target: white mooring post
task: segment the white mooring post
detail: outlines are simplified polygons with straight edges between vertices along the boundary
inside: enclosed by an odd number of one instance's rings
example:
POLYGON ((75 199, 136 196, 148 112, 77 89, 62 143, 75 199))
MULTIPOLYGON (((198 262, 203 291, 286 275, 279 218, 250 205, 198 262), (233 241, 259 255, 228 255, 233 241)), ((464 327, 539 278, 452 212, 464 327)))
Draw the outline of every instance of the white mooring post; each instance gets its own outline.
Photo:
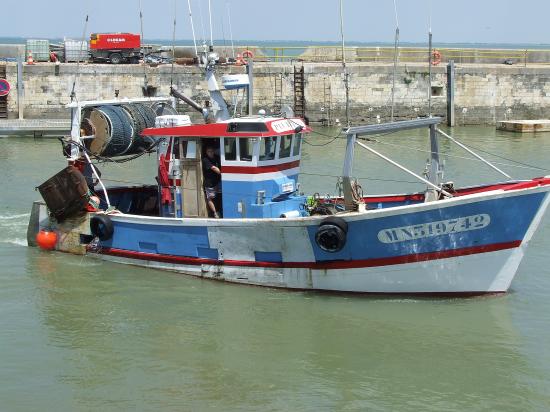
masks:
MULTIPOLYGON (((441 179, 441 169, 439 151, 439 146, 437 136, 435 123, 429 126, 430 142, 430 158, 429 181, 435 186, 440 187, 441 179)), ((427 195, 430 200, 437 200, 438 196, 438 192, 433 187, 429 187, 427 195)))
POLYGON ((354 151, 357 135, 352 133, 347 135, 347 141, 346 150, 343 169, 343 190, 344 194, 345 208, 347 211, 351 211, 356 210, 356 205, 354 201, 353 190, 351 184, 351 179, 353 171, 353 167, 354 151))

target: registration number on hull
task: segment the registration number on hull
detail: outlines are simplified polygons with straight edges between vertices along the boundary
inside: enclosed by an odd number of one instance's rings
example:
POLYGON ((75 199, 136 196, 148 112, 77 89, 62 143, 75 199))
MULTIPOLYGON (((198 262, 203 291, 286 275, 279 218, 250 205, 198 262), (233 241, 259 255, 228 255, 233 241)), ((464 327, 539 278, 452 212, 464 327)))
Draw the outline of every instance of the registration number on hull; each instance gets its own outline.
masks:
POLYGON ((478 230, 487 227, 491 220, 490 215, 486 214, 479 214, 475 215, 426 223, 416 225, 385 229, 378 232, 378 238, 381 243, 394 243, 450 234, 478 230))

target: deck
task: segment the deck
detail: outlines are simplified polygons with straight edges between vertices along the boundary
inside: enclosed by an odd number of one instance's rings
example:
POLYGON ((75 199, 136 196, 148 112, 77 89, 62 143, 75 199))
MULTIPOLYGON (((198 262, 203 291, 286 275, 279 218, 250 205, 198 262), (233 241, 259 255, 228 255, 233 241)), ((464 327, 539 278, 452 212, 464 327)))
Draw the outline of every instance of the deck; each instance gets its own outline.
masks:
POLYGON ((70 133, 70 119, 12 119, 6 120, 2 119, 0 122, 0 136, 20 135, 37 137, 50 136, 58 136, 65 135, 70 133))
POLYGON ((544 132, 550 132, 550 120, 541 119, 539 120, 519 120, 501 121, 497 122, 497 129, 499 130, 515 132, 523 133, 544 132))

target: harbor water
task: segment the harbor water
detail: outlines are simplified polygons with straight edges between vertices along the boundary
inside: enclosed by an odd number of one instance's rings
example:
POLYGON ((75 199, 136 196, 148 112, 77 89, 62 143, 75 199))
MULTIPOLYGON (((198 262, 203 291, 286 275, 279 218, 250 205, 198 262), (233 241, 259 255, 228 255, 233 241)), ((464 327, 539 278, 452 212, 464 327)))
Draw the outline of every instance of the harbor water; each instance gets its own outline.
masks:
MULTIPOLYGON (((32 201, 40 197, 34 188, 65 166, 57 140, 10 137, 0 138, 0 411, 151 411, 331 411, 335 410, 480 411, 550 411, 550 216, 543 218, 508 294, 465 299, 377 297, 290 291, 219 283, 178 274, 115 264, 80 256, 45 252, 26 246, 26 228, 32 201)), ((510 158, 524 163, 516 167, 498 164, 517 179, 550 174, 533 166, 550 169, 550 134, 516 135, 480 126, 453 129, 451 133, 495 162, 511 164, 510 158)), ((336 177, 342 170, 344 139, 334 139, 337 129, 319 129, 322 134, 306 138, 300 188, 306 193, 336 194, 336 177)), ((423 191, 422 185, 357 146, 354 171, 366 194, 423 191)), ((421 174, 428 156, 428 142, 425 130, 377 137, 369 144, 421 174)), ((446 160, 446 178, 459 186, 499 181, 503 178, 451 143, 441 139, 441 148, 446 160)), ((100 167, 108 184, 154 182, 155 162, 148 154, 132 164, 111 164, 100 167)))

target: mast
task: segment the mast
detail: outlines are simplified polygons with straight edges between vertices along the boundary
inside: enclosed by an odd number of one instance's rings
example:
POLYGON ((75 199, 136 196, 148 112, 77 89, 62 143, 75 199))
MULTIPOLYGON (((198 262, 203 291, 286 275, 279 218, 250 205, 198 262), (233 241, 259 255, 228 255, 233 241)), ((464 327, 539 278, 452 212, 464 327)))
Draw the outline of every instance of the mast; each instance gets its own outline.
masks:
POLYGON ((235 52, 233 36, 232 26, 230 10, 229 3, 230 2, 226 1, 226 6, 228 17, 229 23, 230 37, 231 43, 232 57, 235 58, 235 52))
POLYGON ((429 51, 428 62, 428 90, 428 114, 430 118, 432 115, 432 102, 431 98, 432 92, 432 57, 433 59, 432 52, 432 38, 431 15, 431 2, 430 0, 429 21, 429 38, 428 47, 429 51))
POLYGON ((345 94, 346 100, 345 104, 346 120, 346 124, 349 128, 350 125, 349 90, 349 76, 347 70, 345 54, 345 44, 344 29, 343 6, 343 0, 340 0, 340 24, 342 47, 342 62, 344 77, 345 94))
POLYGON ((429 36, 429 53, 428 66, 429 64, 428 71, 428 114, 430 118, 432 115, 432 101, 431 97, 432 93, 432 43, 432 34, 431 29, 430 27, 429 36))
POLYGON ((395 100, 395 91, 396 75, 398 59, 399 35, 399 24, 398 17, 396 0, 394 0, 394 6, 396 25, 394 45, 394 61, 392 83, 391 106, 391 121, 394 122, 395 100))

